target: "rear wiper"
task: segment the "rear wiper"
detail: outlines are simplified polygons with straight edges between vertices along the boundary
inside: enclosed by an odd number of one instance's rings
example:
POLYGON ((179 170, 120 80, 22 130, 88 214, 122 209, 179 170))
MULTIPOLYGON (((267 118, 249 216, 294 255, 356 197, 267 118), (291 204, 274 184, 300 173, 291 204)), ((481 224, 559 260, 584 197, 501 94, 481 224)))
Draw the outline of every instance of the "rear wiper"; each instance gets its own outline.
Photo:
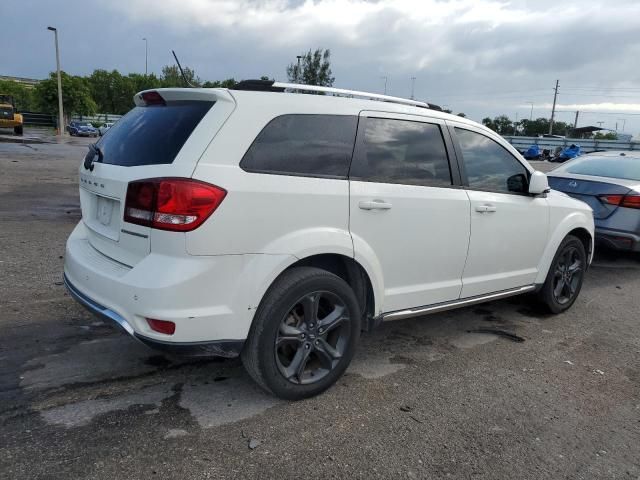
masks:
POLYGON ((94 143, 89 145, 89 151, 85 157, 84 162, 84 168, 88 170, 93 171, 93 165, 96 154, 98 157, 98 161, 102 163, 104 158, 104 155, 101 149, 98 145, 94 143))

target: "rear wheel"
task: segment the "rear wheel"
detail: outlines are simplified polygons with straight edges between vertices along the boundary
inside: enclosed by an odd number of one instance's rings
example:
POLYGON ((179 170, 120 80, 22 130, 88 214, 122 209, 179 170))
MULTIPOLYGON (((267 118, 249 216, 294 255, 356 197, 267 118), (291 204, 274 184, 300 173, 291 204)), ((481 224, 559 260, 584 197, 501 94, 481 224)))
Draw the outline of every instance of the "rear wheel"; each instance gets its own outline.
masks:
POLYGON ((19 125, 14 127, 14 134, 20 136, 24 135, 23 134, 23 125, 19 125))
POLYGON ((284 399, 297 400, 317 395, 335 383, 348 366, 354 354, 360 331, 360 310, 356 297, 349 285, 339 277, 324 270, 308 267, 298 267, 284 273, 268 291, 258 309, 248 338, 242 353, 242 360, 251 377, 264 389, 284 399))
POLYGON ((539 298, 544 306, 553 313, 560 313, 570 308, 574 303, 580 292, 582 285, 587 262, 586 253, 583 243, 576 237, 569 235, 563 241, 558 249, 550 268, 543 286, 539 293, 539 298))

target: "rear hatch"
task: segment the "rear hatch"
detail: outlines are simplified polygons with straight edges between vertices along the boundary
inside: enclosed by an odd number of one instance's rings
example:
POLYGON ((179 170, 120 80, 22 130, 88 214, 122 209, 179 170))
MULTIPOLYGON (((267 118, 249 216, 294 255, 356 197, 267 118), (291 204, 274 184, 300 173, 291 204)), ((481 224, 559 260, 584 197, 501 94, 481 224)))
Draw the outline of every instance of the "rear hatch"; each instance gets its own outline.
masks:
POLYGON ((582 175, 574 174, 570 176, 554 176, 552 171, 548 177, 549 184, 551 188, 565 193, 588 204, 593 210, 595 219, 606 219, 616 211, 619 207, 616 205, 604 202, 599 197, 607 195, 625 195, 632 190, 628 187, 623 185, 590 179, 582 175))
MULTIPOLYGON (((114 260, 132 267, 152 250, 151 227, 125 222, 123 218, 128 182, 145 179, 163 177, 177 177, 190 178, 199 159, 209 143, 236 106, 233 99, 226 90, 214 89, 160 89, 156 91, 141 92, 133 98, 137 106, 110 128, 88 153, 79 170, 81 210, 90 244, 98 251, 114 260)), ((185 235, 178 231, 170 235, 185 235)))

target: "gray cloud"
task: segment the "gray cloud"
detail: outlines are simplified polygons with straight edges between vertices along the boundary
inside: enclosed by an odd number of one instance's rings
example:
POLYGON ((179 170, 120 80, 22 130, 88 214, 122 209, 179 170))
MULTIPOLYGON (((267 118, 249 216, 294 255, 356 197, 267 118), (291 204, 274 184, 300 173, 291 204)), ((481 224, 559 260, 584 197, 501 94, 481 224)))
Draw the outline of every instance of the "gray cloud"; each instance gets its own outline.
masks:
MULTIPOLYGON (((412 76, 416 76, 416 96, 468 113, 475 119, 500 114, 528 116, 527 100, 536 103, 535 115, 547 116, 555 78, 561 79, 561 103, 578 107, 584 103, 596 110, 601 103, 640 104, 640 74, 634 62, 640 52, 640 3, 632 0, 621 0, 614 3, 594 0, 514 0, 509 2, 494 0, 314 0, 163 0, 112 0, 108 2, 25 0, 0 4, 0 17, 13 19, 3 25, 2 37, 6 46, 10 39, 21 38, 12 48, 0 51, 0 74, 44 78, 54 67, 53 42, 47 24, 59 27, 63 67, 71 73, 86 74, 97 68, 118 69, 125 72, 144 70, 144 37, 149 38, 151 71, 159 72, 162 65, 173 63, 170 51, 174 47, 184 63, 194 68, 202 79, 245 78, 267 75, 284 80, 286 66, 299 52, 318 47, 331 48, 337 87, 382 91, 382 76, 389 76, 388 93, 409 96, 412 76), (568 88, 598 85, 609 90, 568 88)), ((612 128, 617 116, 583 114, 584 123, 603 120, 612 128)), ((640 117, 627 116, 627 130, 640 131, 640 117)), ((561 112, 560 120, 571 120, 574 114, 561 112)))

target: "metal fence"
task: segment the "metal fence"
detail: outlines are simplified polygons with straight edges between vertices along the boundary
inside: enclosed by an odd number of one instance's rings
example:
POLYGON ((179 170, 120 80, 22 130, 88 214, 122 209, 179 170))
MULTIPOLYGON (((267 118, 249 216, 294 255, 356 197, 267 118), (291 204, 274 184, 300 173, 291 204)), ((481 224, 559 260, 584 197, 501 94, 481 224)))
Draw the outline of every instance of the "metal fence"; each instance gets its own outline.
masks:
POLYGON ((45 127, 56 127, 56 119, 54 115, 47 114, 43 113, 33 112, 20 112, 23 116, 24 124, 28 126, 45 127))
POLYGON ((92 115, 73 115, 71 118, 72 121, 84 121, 105 123, 106 122, 114 122, 120 119, 123 116, 121 115, 102 113, 92 115))
POLYGON ((520 151, 525 150, 533 144, 539 145, 541 149, 549 149, 553 152, 558 147, 567 147, 573 144, 579 145, 583 153, 587 153, 597 151, 620 150, 640 150, 640 142, 629 141, 609 140, 580 139, 568 138, 555 138, 535 137, 513 136, 504 136, 504 138, 520 151))

